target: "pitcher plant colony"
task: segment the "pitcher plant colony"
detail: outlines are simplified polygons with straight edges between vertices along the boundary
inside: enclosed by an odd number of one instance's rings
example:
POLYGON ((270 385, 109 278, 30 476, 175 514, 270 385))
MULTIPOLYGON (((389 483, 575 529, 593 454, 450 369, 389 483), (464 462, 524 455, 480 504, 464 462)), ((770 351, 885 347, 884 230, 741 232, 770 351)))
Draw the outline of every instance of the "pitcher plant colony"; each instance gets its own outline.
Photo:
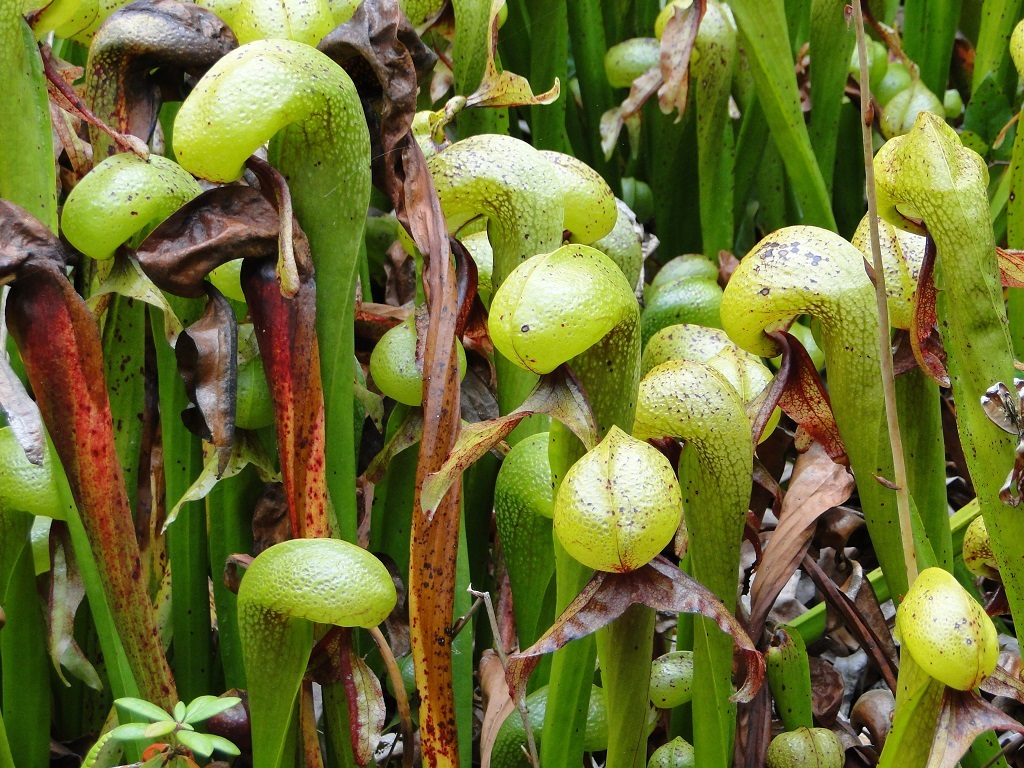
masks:
POLYGON ((1024 146, 1024 1, 1014 0, 547 0, 0 0, 0 763, 0 768, 167 766, 515 768, 946 767, 1019 766, 1024 737, 1024 674, 1014 622, 1024 616, 1024 146))

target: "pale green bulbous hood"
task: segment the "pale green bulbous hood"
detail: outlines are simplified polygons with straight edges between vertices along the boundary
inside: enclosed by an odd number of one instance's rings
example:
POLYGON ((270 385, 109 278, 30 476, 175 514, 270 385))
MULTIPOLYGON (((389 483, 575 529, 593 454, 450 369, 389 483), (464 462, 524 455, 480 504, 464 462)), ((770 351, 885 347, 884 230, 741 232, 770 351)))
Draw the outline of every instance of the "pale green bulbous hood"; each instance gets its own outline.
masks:
POLYGON ((321 538, 288 540, 274 545, 256 557, 245 574, 238 592, 240 611, 243 616, 250 616, 242 606, 257 607, 256 617, 263 612, 341 626, 371 628, 380 624, 392 611, 397 601, 395 586, 385 566, 366 550, 345 541, 321 538))
POLYGON ((559 487, 554 504, 554 531, 567 552, 588 567, 603 571, 628 572, 646 565, 672 540, 682 516, 682 499, 678 481, 667 459, 653 447, 630 436, 613 426, 600 444, 574 464, 559 487))
MULTIPOLYGON (((964 146, 955 131, 942 119, 930 113, 922 112, 917 117, 912 128, 906 135, 893 138, 886 142, 875 155, 876 190, 879 216, 898 228, 924 235, 920 222, 927 226, 933 219, 937 223, 945 222, 944 208, 948 206, 957 208, 977 202, 970 195, 976 190, 979 196, 988 186, 989 179, 988 168, 981 156, 964 146)), ((970 238, 970 233, 963 233, 964 238, 970 238)))
POLYGON ((62 211, 61 228, 69 243, 86 255, 95 259, 110 259, 118 247, 139 233, 156 226, 183 205, 200 194, 202 189, 192 176, 175 162, 152 153, 146 161, 131 153, 122 153, 108 158, 93 168, 70 193, 62 211))
MULTIPOLYGON (((924 256, 925 237, 899 229, 879 218, 879 241, 885 275, 890 324, 893 328, 910 329, 912 322, 914 297, 924 256)), ((871 248, 869 220, 866 215, 861 221, 851 240, 852 244, 862 252, 869 264, 874 262, 871 248)))
POLYGON ((549 254, 534 256, 515 269, 493 295, 489 317, 489 328, 492 341, 500 353, 521 367, 541 374, 549 372, 592 346, 619 325, 639 323, 639 307, 631 288, 617 265, 597 249, 582 245, 566 245, 549 254))
POLYGON ((194 175, 215 182, 231 182, 241 177, 245 161, 262 145, 289 124, 300 124, 309 145, 319 147, 332 164, 342 163, 344 167, 362 167, 366 162, 369 140, 355 88, 345 71, 320 51, 302 43, 285 40, 260 40, 246 44, 224 56, 206 73, 182 105, 174 122, 173 147, 179 163, 194 175))
POLYGON ((495 483, 494 493, 496 509, 515 505, 536 511, 547 518, 553 518, 552 474, 548 454, 549 432, 542 432, 531 435, 516 443, 502 462, 495 483))
MULTIPOLYGON (((387 396, 406 405, 417 406, 422 404, 423 384, 423 374, 416 362, 416 347, 417 337, 415 325, 415 317, 412 315, 403 322, 387 331, 376 344, 370 358, 370 373, 377 387, 387 396)), ((460 341, 455 339, 459 365, 460 380, 465 377, 467 365, 465 351, 460 341)))
MULTIPOLYGON (((731 339, 742 348, 760 357, 774 357, 782 351, 764 332, 786 327, 796 315, 809 314, 817 318, 827 330, 839 330, 838 326, 871 311, 874 301, 874 289, 864 269, 862 253, 839 235, 824 229, 808 226, 790 226, 764 237, 740 262, 724 292, 721 307, 722 326, 731 339)), ((843 332, 864 332, 864 329, 844 328, 843 332)))
POLYGON ((998 661, 999 645, 995 626, 982 607, 956 580, 954 576, 941 568, 933 567, 922 571, 914 582, 897 612, 895 627, 896 638, 919 666, 935 678, 956 690, 972 690, 993 672, 998 661))

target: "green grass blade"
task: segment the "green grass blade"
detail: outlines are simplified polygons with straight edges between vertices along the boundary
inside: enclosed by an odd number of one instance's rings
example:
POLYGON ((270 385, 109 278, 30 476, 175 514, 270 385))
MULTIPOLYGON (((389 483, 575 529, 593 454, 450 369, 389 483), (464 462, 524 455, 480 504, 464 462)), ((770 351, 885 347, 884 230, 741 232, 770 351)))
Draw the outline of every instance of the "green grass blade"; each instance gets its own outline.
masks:
MULTIPOLYGON (((171 562, 173 649, 173 669, 181 700, 189 701, 200 695, 213 693, 212 635, 209 606, 209 580, 205 506, 191 501, 182 506, 176 519, 167 530, 168 551, 171 562)), ((174 351, 164 342, 162 314, 154 308, 151 314, 156 349, 166 492, 168 509, 182 497, 202 470, 203 460, 200 440, 185 428, 180 415, 188 403, 183 383, 178 373, 174 351)), ((196 302, 168 296, 175 313, 185 322, 191 322, 200 310, 196 302)))
POLYGON ((602 115, 614 106, 612 90, 605 75, 603 60, 608 47, 605 34, 605 26, 600 0, 574 0, 567 4, 570 41, 583 105, 580 116, 583 131, 589 138, 589 145, 585 147, 575 146, 578 156, 601 173, 613 190, 619 190, 619 174, 615 159, 606 163, 600 144, 599 123, 602 115))
POLYGON ((51 698, 48 682, 50 678, 50 661, 47 651, 47 629, 36 583, 31 548, 28 544, 28 529, 31 517, 20 513, 6 512, 6 516, 20 518, 10 521, 3 534, 22 544, 11 552, 14 562, 3 603, 7 622, 0 634, 0 661, 2 665, 2 699, 5 722, 9 728, 10 750, 19 768, 47 768, 49 761, 51 698))
POLYGON ((1015 25, 1019 21, 1024 10, 1024 0, 987 0, 982 4, 980 27, 975 50, 974 70, 971 86, 972 96, 989 74, 993 75, 1007 97, 1013 97, 1017 81, 1017 74, 1008 52, 1009 39, 1015 25))
POLYGON ((0 0, 0 80, 3 84, 0 95, 0 196, 19 205, 57 232, 56 180, 52 146, 49 104, 41 60, 32 32, 21 17, 21 0, 0 0))
POLYGON ((810 140, 827 189, 831 191, 835 165, 840 113, 850 58, 855 44, 855 37, 847 27, 842 5, 832 0, 814 0, 811 9, 810 33, 811 63, 811 119, 809 129, 810 140))
POLYGON ((757 93, 773 136, 782 156, 799 205, 802 222, 835 230, 835 222, 823 177, 816 161, 801 109, 783 4, 781 0, 735 0, 731 5, 749 58, 757 93))
POLYGON ((961 0, 907 0, 904 5, 903 45, 905 51, 919 66, 921 79, 927 87, 941 98, 947 86, 952 52, 961 10, 961 0))

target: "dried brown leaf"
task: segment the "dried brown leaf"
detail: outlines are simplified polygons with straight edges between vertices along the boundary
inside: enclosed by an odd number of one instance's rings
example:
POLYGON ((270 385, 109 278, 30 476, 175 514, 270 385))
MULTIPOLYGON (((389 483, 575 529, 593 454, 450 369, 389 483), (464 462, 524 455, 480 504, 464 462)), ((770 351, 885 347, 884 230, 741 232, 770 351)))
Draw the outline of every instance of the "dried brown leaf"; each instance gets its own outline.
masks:
POLYGON ((777 406, 793 419, 806 434, 822 445, 834 462, 848 465, 848 460, 831 407, 830 401, 812 360, 798 339, 787 332, 776 332, 768 334, 782 348, 782 361, 778 372, 770 387, 753 428, 755 446, 773 410, 777 406))
POLYGON ((6 354, 0 351, 0 409, 29 461, 37 466, 42 466, 46 450, 45 430, 38 407, 28 394, 23 384, 12 368, 6 354))
POLYGON ((420 503, 424 512, 430 516, 449 488, 464 471, 511 433, 523 419, 536 414, 545 414, 560 421, 572 430, 588 449, 593 448, 598 442, 596 422, 579 382, 566 366, 561 366, 554 371, 541 377, 533 390, 523 403, 513 412, 495 419, 463 426, 456 443, 440 468, 426 477, 423 483, 420 503))
POLYGON ((977 737, 988 731, 1012 731, 1024 735, 1024 724, 991 705, 973 691, 959 691, 946 686, 944 691, 931 749, 926 768, 954 768, 977 737))
MULTIPOLYGON (((147 142, 151 138, 164 96, 180 101, 184 94, 184 75, 200 76, 219 59, 237 46, 237 40, 228 26, 213 12, 197 5, 170 0, 138 0, 113 12, 97 31, 90 47, 87 99, 98 116, 119 132, 133 135, 147 142)), ((94 126, 89 129, 94 147, 100 137, 100 130, 94 126)), ((111 145, 108 153, 113 154, 115 147, 111 145)))
POLYGON ((451 535, 460 525, 461 488, 458 482, 438 506, 432 519, 422 513, 420 494, 425 477, 438 469, 453 447, 460 423, 460 394, 455 338, 458 310, 457 287, 446 224, 424 155, 410 132, 415 108, 418 45, 394 0, 372 4, 364 3, 352 20, 366 28, 366 34, 352 34, 377 80, 382 94, 379 131, 371 130, 375 181, 392 201, 398 220, 410 234, 424 258, 423 283, 429 321, 426 333, 419 335, 423 345, 424 405, 423 430, 417 467, 409 566, 419 576, 410 586, 412 648, 418 671, 417 686, 421 698, 420 727, 423 764, 458 763, 458 738, 452 685, 451 630, 458 537, 451 535))
POLYGON ((181 414, 183 422, 188 430, 222 450, 219 471, 223 471, 229 458, 229 450, 234 440, 238 366, 237 361, 238 335, 234 310, 224 296, 213 285, 208 285, 208 301, 202 316, 179 335, 175 348, 176 360, 190 404, 181 414))
MULTIPOLYGON (((141 245, 136 255, 144 271, 159 288, 185 298, 198 298, 206 294, 205 277, 218 266, 239 258, 277 257, 280 225, 278 214, 258 189, 242 186, 228 186, 209 190, 190 201, 158 226, 141 245)), ((293 222, 293 244, 297 265, 304 278, 312 278, 312 264, 307 242, 297 223, 293 222)))
POLYGON ((660 56, 660 70, 663 83, 658 90, 659 104, 662 113, 667 115, 676 110, 680 119, 685 112, 688 100, 690 68, 690 62, 701 20, 705 12, 706 4, 705 0, 698 0, 686 9, 677 7, 666 25, 661 39, 660 56))
POLYGON ((748 625, 754 635, 758 635, 776 599, 799 565, 812 538, 817 521, 826 511, 845 502, 850 496, 854 487, 854 479, 846 467, 833 462, 819 444, 815 443, 809 451, 798 456, 790 483, 778 516, 780 521, 766 549, 751 590, 751 617, 748 625))
POLYGON ((515 710, 515 704, 509 696, 508 687, 505 681, 505 671, 496 653, 489 649, 484 651, 479 664, 479 676, 483 700, 484 712, 481 725, 480 748, 481 768, 490 768, 492 749, 501 725, 515 710))
POLYGON ((506 678, 513 701, 524 694, 528 677, 544 654, 554 652, 572 640, 586 636, 609 624, 624 613, 631 605, 642 604, 659 611, 700 614, 714 621, 721 630, 733 636, 735 644, 743 653, 747 666, 745 680, 731 699, 738 702, 749 702, 761 686, 765 671, 765 661, 738 621, 712 593, 660 555, 643 567, 628 573, 597 572, 546 633, 530 648, 509 656, 506 678))
POLYGON ((497 40, 498 14, 505 0, 492 0, 489 15, 487 54, 484 74, 480 84, 475 92, 466 98, 466 107, 490 107, 494 108, 552 104, 560 95, 560 83, 557 77, 550 91, 535 96, 528 80, 507 70, 499 71, 496 63, 497 55, 497 40))

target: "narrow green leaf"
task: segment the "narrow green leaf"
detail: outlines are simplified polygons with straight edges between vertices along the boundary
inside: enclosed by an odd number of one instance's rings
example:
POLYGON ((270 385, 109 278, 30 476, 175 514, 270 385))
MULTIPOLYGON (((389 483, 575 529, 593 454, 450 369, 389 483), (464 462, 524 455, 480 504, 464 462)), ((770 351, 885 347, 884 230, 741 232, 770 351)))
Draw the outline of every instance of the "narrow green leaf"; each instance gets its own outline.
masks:
POLYGON ((145 718, 151 722, 155 722, 168 720, 170 717, 169 713, 157 706, 147 701, 138 698, 130 697, 118 698, 114 703, 119 707, 132 715, 145 718))
POLYGON ((180 743, 192 750, 198 756, 202 758, 207 758, 212 754, 216 747, 210 736, 192 731, 179 731, 176 736, 180 743))
POLYGON ((801 222, 835 230, 835 222, 823 177, 814 156, 801 107, 795 76, 785 13, 782 0, 734 0, 731 5, 748 55, 759 100, 785 165, 799 205, 801 222))
POLYGON ((150 724, 143 723, 128 723, 117 727, 110 731, 110 738, 120 741, 131 741, 145 738, 145 733, 150 724))
POLYGON ((149 739, 156 739, 171 733, 176 729, 177 725, 173 720, 167 720, 152 723, 145 728, 143 732, 143 737, 149 739))
POLYGON ((186 709, 183 717, 179 718, 179 722, 187 722, 191 724, 201 722, 225 711, 240 703, 241 699, 237 697, 218 697, 206 695, 197 698, 190 702, 186 709))
POLYGON ((921 79, 930 90, 941 96, 946 89, 949 77, 949 68, 962 5, 961 0, 908 0, 904 3, 903 46, 905 51, 919 66, 921 79))

